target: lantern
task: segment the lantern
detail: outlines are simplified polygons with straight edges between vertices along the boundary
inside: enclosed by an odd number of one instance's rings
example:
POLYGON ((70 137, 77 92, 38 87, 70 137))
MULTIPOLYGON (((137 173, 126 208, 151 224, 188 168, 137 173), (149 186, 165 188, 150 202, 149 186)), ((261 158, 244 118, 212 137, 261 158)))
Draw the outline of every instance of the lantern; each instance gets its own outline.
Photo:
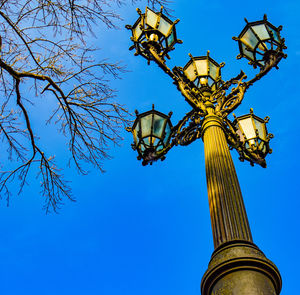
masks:
POLYGON ((138 159, 143 159, 143 165, 158 159, 163 150, 169 143, 171 135, 172 125, 170 120, 171 112, 168 116, 162 113, 155 110, 153 105, 152 110, 146 112, 141 114, 136 113, 137 117, 131 129, 134 139, 133 148, 137 150, 139 155, 138 159))
POLYGON ((175 24, 179 22, 179 19, 173 22, 161 12, 155 12, 147 6, 145 14, 142 14, 140 10, 137 10, 140 16, 133 26, 127 25, 126 28, 132 30, 132 35, 131 39, 134 43, 134 45, 130 47, 130 50, 136 48, 136 55, 141 55, 149 60, 152 59, 151 55, 148 49, 148 45, 152 45, 160 56, 163 57, 167 55, 169 51, 173 50, 176 43, 182 43, 182 41, 177 39, 175 24))
POLYGON ((221 78, 221 69, 224 65, 224 63, 219 64, 215 61, 209 56, 209 51, 207 51, 207 55, 205 56, 193 57, 190 53, 189 55, 191 58, 189 62, 185 66, 183 69, 183 72, 189 81, 193 83, 195 87, 200 89, 203 87, 209 87, 213 91, 217 89, 220 85, 222 83, 221 78))
POLYGON ((247 159, 251 162, 255 162, 259 164, 264 167, 266 166, 264 159, 268 153, 272 152, 269 146, 269 141, 273 136, 272 134, 268 134, 266 124, 268 122, 269 118, 262 119, 257 116, 253 114, 253 110, 250 108, 250 114, 244 115, 239 117, 235 117, 234 124, 236 128, 236 133, 239 139, 243 146, 244 151, 247 159))
POLYGON ((287 56, 281 52, 287 47, 284 44, 284 39, 280 35, 281 26, 277 28, 267 21, 266 14, 263 20, 249 23, 245 18, 247 24, 238 37, 233 37, 234 40, 238 41, 240 53, 237 57, 238 59, 243 57, 247 58, 254 67, 255 69, 258 65, 260 68, 264 68, 271 63, 275 63, 275 67, 282 58, 287 56))

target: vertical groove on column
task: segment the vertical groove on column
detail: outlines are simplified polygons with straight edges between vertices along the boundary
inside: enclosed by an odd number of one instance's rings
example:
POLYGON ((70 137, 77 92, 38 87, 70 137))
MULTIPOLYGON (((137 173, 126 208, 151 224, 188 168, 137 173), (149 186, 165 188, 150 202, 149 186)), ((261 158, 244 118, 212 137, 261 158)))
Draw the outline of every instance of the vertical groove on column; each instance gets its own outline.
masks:
POLYGON ((209 204, 211 215, 211 219, 215 248, 224 243, 233 240, 246 240, 252 242, 252 237, 238 181, 234 166, 222 126, 222 122, 215 116, 210 116, 205 119, 203 126, 204 132, 203 137, 205 153, 206 172, 208 192, 209 204))
MULTIPOLYGON (((233 205, 239 217, 238 219, 241 224, 240 229, 244 238, 244 239, 248 239, 248 235, 250 237, 250 241, 252 241, 252 237, 248 220, 244 204, 242 197, 238 197, 240 198, 234 198, 236 199, 231 198, 231 202, 232 201, 234 200, 233 205), (243 217, 246 216, 246 218, 243 217)), ((226 155, 225 160, 225 165, 229 167, 233 167, 231 169, 232 173, 230 173, 230 179, 231 183, 235 183, 237 185, 233 186, 234 191, 234 194, 238 196, 242 196, 240 187, 238 181, 237 175, 234 166, 228 147, 227 143, 225 138, 225 142, 222 143, 225 144, 225 149, 227 149, 228 157, 226 155)), ((219 133, 220 132, 224 134, 223 130, 220 129, 219 133)))
MULTIPOLYGON (((218 228, 217 224, 221 222, 218 221, 218 216, 216 211, 217 206, 215 206, 213 197, 211 198, 209 198, 209 207, 211 212, 210 217, 211 215, 211 220, 213 231, 213 233, 214 231, 216 236, 221 236, 220 231, 219 233, 220 227, 220 225, 218 228)), ((207 177, 207 187, 208 191, 211 191, 212 189, 212 177, 207 177)), ((211 171, 212 170, 210 161, 209 163, 208 161, 206 164, 206 169, 207 171, 211 171)), ((207 140, 207 144, 210 145, 210 142, 208 138, 207 140)))

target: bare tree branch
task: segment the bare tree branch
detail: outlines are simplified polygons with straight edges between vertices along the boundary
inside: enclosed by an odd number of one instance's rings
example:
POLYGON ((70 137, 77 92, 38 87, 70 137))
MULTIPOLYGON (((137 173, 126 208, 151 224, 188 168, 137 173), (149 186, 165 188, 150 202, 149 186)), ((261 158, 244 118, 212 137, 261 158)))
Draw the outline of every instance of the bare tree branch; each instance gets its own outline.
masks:
MULTIPOLYGON (((73 200, 69 183, 65 181, 61 172, 54 162, 53 151, 43 150, 40 141, 39 129, 33 128, 31 111, 34 106, 35 97, 42 96, 56 100, 57 105, 45 122, 59 125, 59 131, 67 137, 70 161, 74 163, 80 173, 86 174, 85 162, 103 171, 103 161, 110 158, 108 151, 112 144, 118 144, 121 140, 120 129, 127 124, 128 112, 123 106, 114 101, 116 91, 110 87, 110 79, 119 79, 125 68, 117 62, 112 62, 107 59, 95 60, 99 53, 98 49, 90 45, 94 27, 103 24, 110 29, 117 28, 116 21, 122 20, 117 11, 117 7, 127 3, 122 0, 89 0, 85 1, 71 0, 7 0, 0 3, 0 93, 2 98, 0 112, 0 136, 8 154, 8 158, 14 168, 0 171, 0 196, 5 196, 8 202, 11 194, 10 185, 19 179, 19 194, 27 182, 30 170, 39 171, 37 176, 41 185, 41 193, 45 199, 45 208, 47 212, 58 209, 65 199, 73 200)), ((167 4, 168 0, 148 0, 147 4, 153 7, 167 4)))

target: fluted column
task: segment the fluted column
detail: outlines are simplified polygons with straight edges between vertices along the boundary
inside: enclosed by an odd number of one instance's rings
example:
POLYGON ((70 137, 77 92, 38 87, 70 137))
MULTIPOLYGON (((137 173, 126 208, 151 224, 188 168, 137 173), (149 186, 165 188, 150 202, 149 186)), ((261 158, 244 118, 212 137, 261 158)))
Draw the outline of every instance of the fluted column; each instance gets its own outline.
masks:
POLYGON ((203 122, 203 137, 205 153, 206 174, 207 182, 209 204, 214 243, 215 248, 224 243, 234 240, 243 240, 252 242, 252 238, 250 229, 237 176, 226 139, 221 119, 215 115, 208 115, 203 122))
POLYGON ((280 274, 277 268, 253 242, 239 184, 225 135, 222 119, 213 114, 213 108, 208 108, 209 113, 205 118, 202 125, 202 137, 204 142, 206 171, 209 204, 215 250, 209 263, 208 268, 203 276, 201 284, 201 291, 202 295, 215 295, 219 294, 242 295, 279 295, 281 288, 281 279, 280 274))

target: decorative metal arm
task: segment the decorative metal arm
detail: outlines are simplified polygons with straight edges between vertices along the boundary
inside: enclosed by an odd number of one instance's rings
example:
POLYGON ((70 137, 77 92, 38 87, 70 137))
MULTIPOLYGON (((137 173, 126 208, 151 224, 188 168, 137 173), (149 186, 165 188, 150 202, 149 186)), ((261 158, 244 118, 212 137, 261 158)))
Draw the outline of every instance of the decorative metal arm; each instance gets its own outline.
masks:
MULTIPOLYGON (((279 52, 276 52, 272 55, 270 55, 270 60, 269 58, 268 62, 264 68, 261 68, 261 71, 253 78, 249 81, 246 83, 250 86, 254 84, 255 82, 259 80, 263 77, 274 67, 279 70, 278 65, 279 61, 283 58, 287 58, 287 54, 283 54, 280 50, 279 52)), ((286 46, 282 46, 282 48, 286 49, 287 48, 286 46)), ((284 43, 284 39, 282 39, 283 45, 284 43)))
POLYGON ((182 73, 182 68, 178 67, 174 67, 172 71, 166 64, 166 61, 161 57, 157 50, 157 46, 154 46, 152 41, 145 41, 144 46, 145 50, 147 50, 149 56, 152 58, 148 60, 148 65, 152 59, 167 75, 172 78, 173 82, 177 87, 186 100, 193 108, 198 109, 203 111, 203 115, 205 115, 204 108, 201 100, 199 100, 186 80, 187 80, 182 73))
POLYGON ((188 113, 185 116, 182 120, 178 122, 178 123, 172 130, 172 145, 179 145, 186 146, 188 145, 197 139, 201 137, 201 115, 195 110, 193 110, 188 113))
POLYGON ((247 78, 247 77, 242 70, 241 73, 236 77, 224 83, 224 86, 221 87, 219 91, 218 89, 215 95, 217 103, 216 104, 216 111, 220 113, 221 117, 225 118, 229 114, 238 107, 241 103, 244 97, 244 95, 248 87, 249 87, 247 83, 242 81, 247 78), (226 96, 225 94, 226 92, 232 85, 236 85, 238 86, 232 88, 230 93, 226 96))

